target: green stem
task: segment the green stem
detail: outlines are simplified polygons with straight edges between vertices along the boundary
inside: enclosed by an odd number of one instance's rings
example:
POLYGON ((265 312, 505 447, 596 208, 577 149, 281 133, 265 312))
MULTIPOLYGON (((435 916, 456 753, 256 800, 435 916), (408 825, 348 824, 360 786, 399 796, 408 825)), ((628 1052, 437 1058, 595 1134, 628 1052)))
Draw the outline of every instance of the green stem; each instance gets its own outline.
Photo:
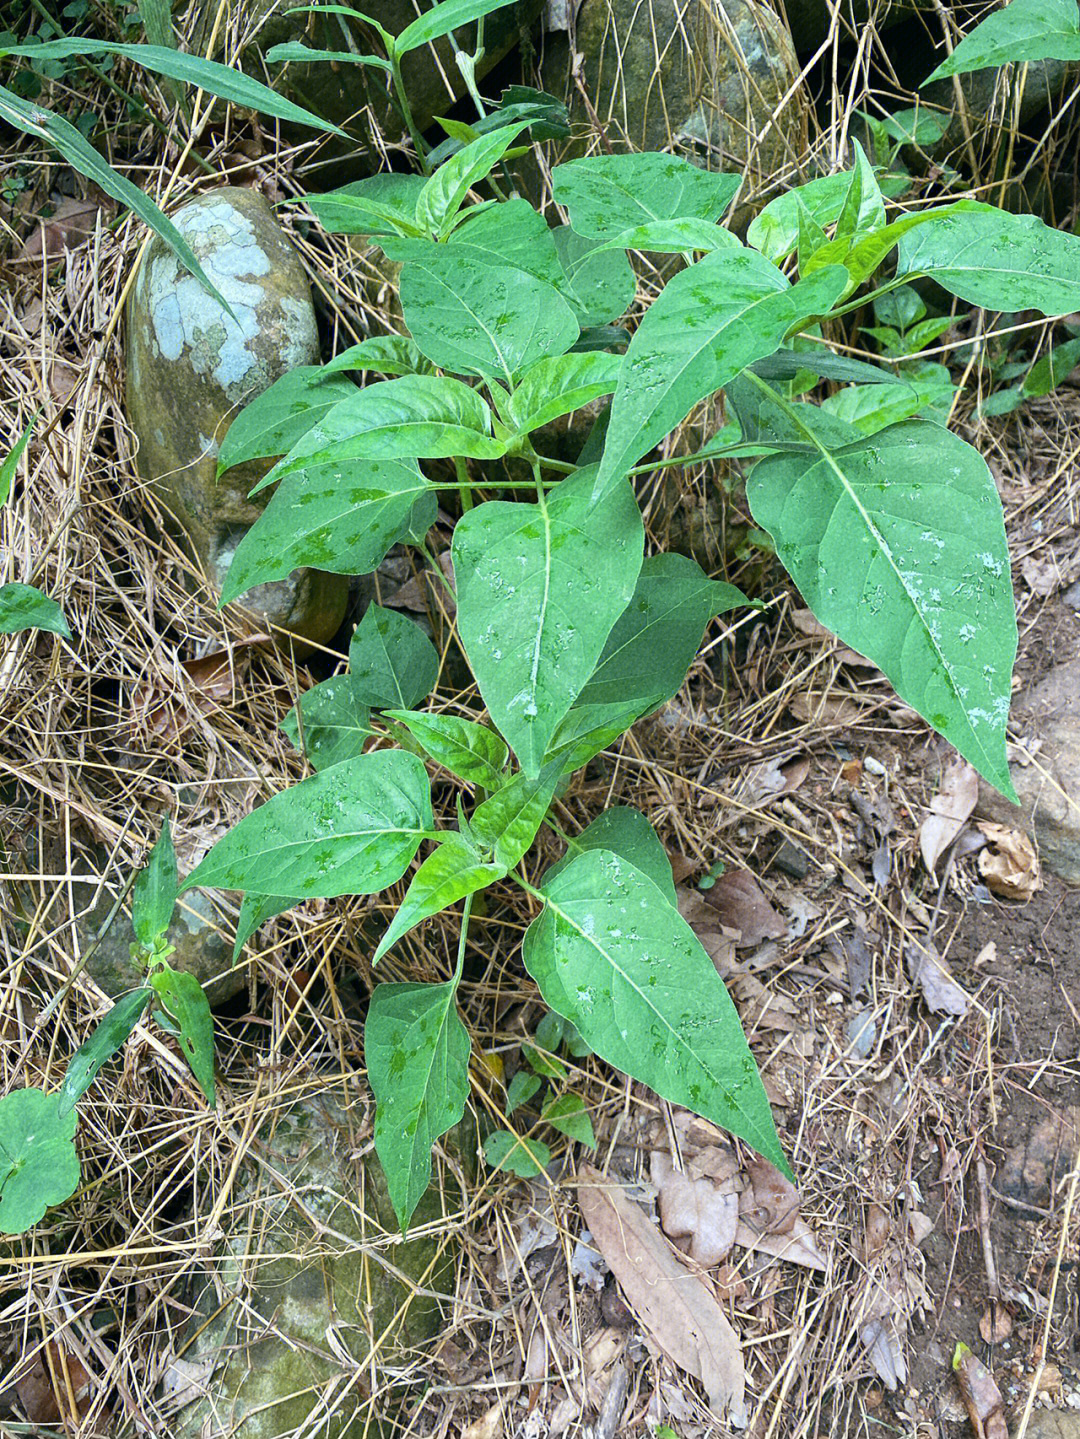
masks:
POLYGON ((424 175, 431 175, 431 170, 428 160, 428 151, 424 141, 417 128, 410 103, 405 88, 398 55, 390 48, 388 57, 391 65, 391 74, 398 105, 405 122, 416 153, 418 162, 424 175))
POLYGON ((454 590, 437 559, 433 556, 425 541, 421 541, 417 546, 422 554, 450 597, 456 601, 454 590))
POLYGON ((470 921, 474 895, 468 895, 465 900, 462 911, 456 968, 452 981, 455 991, 462 977, 468 936, 468 930, 470 921))
POLYGON ((474 500, 465 460, 461 457, 454 457, 455 468, 458 479, 458 486, 461 490, 461 498, 463 513, 471 510, 474 505, 474 500))

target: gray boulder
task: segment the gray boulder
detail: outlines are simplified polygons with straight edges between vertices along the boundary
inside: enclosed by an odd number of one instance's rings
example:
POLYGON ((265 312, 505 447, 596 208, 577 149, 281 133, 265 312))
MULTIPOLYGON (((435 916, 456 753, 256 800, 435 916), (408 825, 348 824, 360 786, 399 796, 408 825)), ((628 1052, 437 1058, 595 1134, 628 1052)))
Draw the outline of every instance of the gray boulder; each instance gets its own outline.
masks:
MULTIPOLYGON (((363 1403, 374 1365, 381 1371, 405 1368, 411 1354, 434 1339, 445 1319, 436 1295, 453 1291, 453 1251, 433 1235, 400 1241, 379 1162, 363 1141, 366 1102, 346 1110, 336 1098, 323 1094, 301 1100, 267 1128, 240 1169, 228 1229, 219 1260, 196 1286, 189 1329, 194 1338, 184 1352, 183 1376, 200 1375, 203 1393, 180 1409, 169 1430, 176 1439, 274 1439, 295 1433, 318 1434, 323 1439, 354 1439, 391 1431, 385 1391, 376 1413, 363 1403)), ((413 1226, 432 1225, 442 1213, 438 1195, 430 1190, 414 1217, 413 1226)))
POLYGON ((747 187, 752 194, 786 172, 795 184, 806 151, 808 110, 803 87, 798 87, 779 110, 800 73, 790 34, 776 13, 758 0, 683 0, 585 0, 577 14, 575 46, 581 57, 581 79, 590 104, 588 109, 573 76, 569 46, 554 37, 542 71, 545 87, 566 97, 574 121, 595 123, 614 149, 672 150, 715 170, 748 172, 747 187))
MULTIPOLYGON (((209 278, 230 305, 234 319, 158 238, 152 243, 133 289, 127 315, 127 412, 139 444, 138 465, 165 513, 168 525, 183 537, 216 591, 220 589, 238 542, 262 511, 270 491, 249 500, 248 492, 269 466, 269 460, 244 464, 216 478, 216 459, 222 438, 237 410, 289 370, 318 360, 318 340, 310 289, 298 257, 264 197, 254 190, 223 188, 193 199, 172 216, 209 278)), ((325 643, 341 624, 347 596, 347 577, 300 569, 287 579, 262 586, 244 596, 243 605, 266 621, 306 641, 325 643)))

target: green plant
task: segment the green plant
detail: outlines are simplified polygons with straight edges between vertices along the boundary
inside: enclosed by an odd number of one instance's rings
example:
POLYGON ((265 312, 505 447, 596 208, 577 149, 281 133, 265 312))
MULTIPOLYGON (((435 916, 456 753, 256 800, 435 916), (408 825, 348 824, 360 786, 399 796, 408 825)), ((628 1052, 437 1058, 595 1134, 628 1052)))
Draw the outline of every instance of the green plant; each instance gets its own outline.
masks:
MULTIPOLYGON (((0 634, 12 634, 35 628, 47 630, 67 638, 71 638, 69 628, 58 603, 34 587, 20 582, 10 581, 0 584, 0 634)), ((0 465, 0 511, 7 503, 20 459, 30 440, 35 420, 31 419, 9 454, 0 465)))
MULTIPOLYGON (((246 408, 225 437, 220 466, 282 455, 258 488, 277 486, 263 515, 238 546, 223 600, 305 564, 340 572, 372 571, 395 541, 423 545, 440 490, 461 496, 452 545, 459 641, 490 719, 420 710, 439 673, 432 643, 403 616, 371 606, 351 643, 349 672, 309 689, 285 724, 318 773, 263 805, 217 843, 187 882, 246 891, 238 944, 265 918, 309 897, 377 893, 402 877, 422 844, 431 844, 374 956, 375 962, 422 920, 463 900, 457 967, 449 982, 376 985, 366 1023, 367 1070, 377 1101, 375 1141, 403 1229, 429 1181, 431 1144, 464 1113, 470 1043, 455 1006, 475 894, 506 879, 524 888, 539 910, 523 941, 523 961, 549 1007, 574 1025, 592 1051, 669 1099, 716 1120, 786 1170, 766 1098, 731 1002, 707 955, 677 911, 667 856, 644 817, 625 808, 599 816, 536 885, 521 865, 561 783, 680 688, 707 622, 746 600, 678 554, 646 557, 632 476, 684 460, 646 461, 699 403, 723 391, 730 421, 697 456, 750 457, 749 507, 820 621, 881 666, 900 694, 1007 795, 1012 793, 1004 743, 1016 633, 1001 504, 982 456, 919 409, 947 413, 952 381, 843 359, 819 341, 824 324, 873 300, 885 357, 940 330, 909 285, 923 275, 972 305, 1056 313, 1080 306, 1080 240, 966 199, 889 219, 874 169, 859 150, 852 171, 780 196, 751 225, 746 246, 719 223, 740 182, 662 154, 598 156, 555 168, 554 194, 570 223, 556 232, 524 201, 469 200, 523 128, 521 121, 467 142, 429 176, 385 175, 307 201, 326 227, 366 234, 401 266, 400 303, 409 334, 368 339, 325 368, 292 372, 246 408), (683 254, 686 261, 644 313, 624 357, 593 347, 631 300, 620 280, 628 248, 683 254), (576 467, 547 460, 532 443, 542 425, 609 394, 610 410, 576 467), (423 755, 457 778, 473 807, 459 801, 457 829, 436 827, 423 755), (792 380, 807 374, 855 383, 821 404, 792 399, 792 380), (483 481, 483 464, 516 460, 531 479, 483 481), (349 368, 397 376, 350 388, 340 377, 349 368), (896 250, 895 272, 867 295, 861 289, 896 250), (456 478, 425 474, 418 463, 450 459, 456 478), (604 254, 611 268, 586 281, 582 267, 604 254)), ((488 1140, 490 1162, 535 1173, 547 1149, 507 1131, 488 1140)))
POLYGON ((145 868, 136 876, 132 891, 131 915, 137 941, 132 946, 132 958, 146 969, 146 983, 118 999, 70 1060, 59 1090, 51 1093, 31 1087, 12 1092, 0 1100, 0 1234, 19 1234, 41 1220, 47 1207, 66 1201, 78 1188, 81 1172, 74 1144, 76 1125, 75 1105, 96 1078, 103 1065, 120 1050, 149 1007, 162 1028, 174 1036, 210 1106, 215 1104, 212 1019, 206 998, 194 975, 172 970, 167 961, 172 949, 166 937, 179 890, 174 850, 167 820, 145 868))

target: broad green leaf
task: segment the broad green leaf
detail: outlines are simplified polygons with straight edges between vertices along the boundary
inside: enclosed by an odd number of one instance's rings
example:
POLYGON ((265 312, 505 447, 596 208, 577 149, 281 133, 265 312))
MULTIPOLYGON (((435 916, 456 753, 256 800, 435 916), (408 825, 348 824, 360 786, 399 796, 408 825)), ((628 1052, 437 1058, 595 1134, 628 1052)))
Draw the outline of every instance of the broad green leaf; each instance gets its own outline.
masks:
POLYGON ((295 746, 303 751, 314 769, 322 770, 362 754, 366 740, 374 734, 369 723, 369 708, 361 700, 351 674, 333 676, 302 693, 298 704, 282 721, 280 727, 295 746))
POLYGON ((498 108, 466 125, 459 121, 450 121, 443 117, 436 117, 450 137, 430 152, 428 162, 433 166, 441 164, 471 139, 518 120, 529 121, 530 139, 537 142, 550 139, 563 139, 569 136, 569 116, 566 104, 555 96, 528 86, 508 86, 503 92, 498 108), (454 138, 460 133, 461 139, 454 138))
MULTIPOLYGON (((798 237, 796 249, 797 264, 800 275, 805 276, 812 270, 814 257, 820 252, 828 250, 830 243, 824 230, 802 202, 798 199, 798 237)), ((838 239, 833 247, 841 254, 846 254, 850 242, 838 239)))
POLYGON ((148 949, 167 931, 172 916, 179 886, 176 856, 171 836, 169 822, 167 816, 146 865, 138 874, 133 885, 131 915, 133 928, 139 941, 148 949))
POLYGON ((219 476, 232 467, 251 459, 285 455, 316 424, 336 405, 357 391, 351 381, 326 378, 328 369, 317 366, 298 366, 285 374, 271 386, 243 407, 232 422, 222 442, 218 458, 217 472, 219 476))
POLYGON ((364 705, 377 709, 411 709, 434 689, 439 670, 439 657, 430 640, 415 622, 399 612, 371 603, 351 639, 349 654, 350 675, 354 692, 364 705))
POLYGON ((739 590, 727 583, 710 580, 691 558, 676 554, 660 554, 644 560, 632 597, 607 639, 595 671, 579 694, 580 705, 619 705, 641 700, 669 699, 679 691, 701 642, 705 627, 715 616, 749 603, 739 590))
POLYGON ((417 202, 426 182, 421 176, 393 173, 371 176, 328 192, 304 196, 295 203, 304 203, 316 217, 323 229, 330 234, 357 234, 372 237, 397 236, 421 236, 425 232, 416 219, 417 202))
POLYGON ((0 85, 0 117, 21 132, 33 136, 58 151, 77 172, 95 183, 101 190, 133 212, 168 245, 184 265, 227 310, 225 302, 205 274, 189 244, 173 223, 139 188, 113 169, 89 143, 78 129, 61 116, 38 108, 0 85))
POLYGON ((672 278, 648 310, 631 342, 615 397, 597 484, 599 492, 622 475, 684 420, 696 403, 722 388, 744 368, 778 349, 789 329, 814 315, 826 314, 847 286, 847 271, 836 265, 791 285, 774 265, 752 250, 718 250, 672 278))
POLYGON ((373 371, 389 376, 431 373, 430 363, 420 352, 411 339, 398 335, 383 335, 370 337, 343 351, 321 368, 321 373, 328 376, 339 372, 352 370, 373 371))
POLYGON ((636 278, 626 252, 601 249, 603 241, 579 235, 568 224, 551 232, 559 260, 572 292, 572 301, 583 329, 602 325, 623 315, 634 301, 636 289, 636 278))
POLYGON ((490 375, 512 384, 514 377, 543 356, 565 353, 578 337, 579 325, 569 305, 552 286, 517 268, 488 264, 481 259, 445 253, 448 247, 433 244, 424 260, 411 257, 401 274, 400 297, 404 320, 419 349, 440 368, 459 374, 490 375))
POLYGON ((522 1068, 513 1077, 507 1087, 507 1097, 505 1111, 508 1117, 534 1097, 542 1085, 542 1080, 536 1075, 522 1068))
POLYGON ((844 171, 816 178, 801 186, 788 190, 767 204, 751 223, 747 231, 747 243, 775 263, 779 263, 793 253, 798 243, 800 210, 803 206, 811 217, 822 227, 835 223, 844 205, 851 179, 851 172, 844 171))
POLYGON ((0 56, 24 56, 38 61, 108 53, 122 56, 150 71, 196 87, 217 97, 273 117, 338 135, 345 134, 339 128, 288 100, 239 69, 168 47, 79 38, 56 40, 38 44, 0 47, 0 56))
POLYGON ((925 363, 905 370, 900 377, 903 382, 903 387, 870 385, 849 385, 822 401, 822 411, 830 413, 856 428, 861 434, 870 435, 910 417, 933 410, 940 412, 944 421, 957 390, 945 365, 925 363))
POLYGON ((449 831, 434 851, 422 863, 413 878, 399 908, 372 957, 372 963, 377 963, 393 945, 419 923, 464 898, 488 886, 506 874, 506 868, 498 863, 485 862, 464 836, 449 831))
POLYGON ((549 1100, 542 1109, 541 1116, 544 1121, 574 1141, 590 1148, 596 1149, 596 1140, 594 1130, 583 1100, 577 1094, 566 1094, 549 1100))
POLYGON ((595 1053, 672 1103, 683 1105, 741 1138, 789 1175, 767 1098, 731 1000, 709 956, 676 908, 644 873, 611 852, 592 851, 579 856, 543 888, 546 907, 530 927, 524 941, 523 959, 548 1005, 572 1021, 595 1053))
POLYGON ((190 972, 173 970, 166 964, 160 964, 150 972, 149 983, 161 1004, 177 1025, 181 1050, 209 1105, 213 1108, 216 1104, 214 1070, 213 1020, 206 996, 197 978, 190 972))
POLYGON ((639 509, 629 482, 619 482, 597 501, 592 498, 595 470, 579 470, 534 504, 489 501, 467 512, 456 524, 452 546, 458 598, 458 629, 471 667, 493 722, 514 750, 526 774, 537 776, 553 732, 590 676, 611 629, 631 598, 640 567, 644 536, 639 509))
POLYGON ((663 693, 609 704, 575 704, 557 727, 545 759, 559 759, 562 775, 572 773, 611 745, 641 718, 659 708, 667 698, 663 693))
POLYGON ((1024 64, 1045 60, 1080 61, 1080 19, 1076 0, 1012 0, 1006 7, 991 12, 965 37, 923 83, 969 72, 1013 63, 1024 64))
POLYGON ((737 418, 743 439, 747 444, 792 453, 820 453, 817 441, 834 450, 861 442, 861 431, 815 404, 780 402, 769 387, 756 384, 752 378, 744 375, 736 378, 725 387, 725 400, 728 412, 737 418))
POLYGON ((1080 363, 1080 339, 1072 339, 1052 348, 1049 353, 1041 357, 1031 368, 1023 383, 1022 389, 1025 398, 1042 397, 1052 392, 1080 363))
POLYGON ((343 466, 332 461, 286 476, 264 510, 239 543, 222 590, 222 605, 256 585, 285 577, 298 567, 309 565, 338 574, 367 574, 375 570, 393 544, 397 543, 414 526, 418 506, 425 510, 433 522, 437 508, 436 493, 412 460, 367 460, 343 466))
POLYGON ((835 238, 853 244, 868 234, 887 225, 884 200, 872 166, 858 140, 852 141, 856 162, 851 174, 850 185, 836 223, 835 238))
POLYGON ((903 379, 895 373, 865 362, 851 359, 823 348, 803 350, 780 349, 774 354, 753 363, 749 368, 762 378, 770 380, 793 378, 802 371, 807 370, 819 376, 845 382, 895 385, 904 383, 903 379))
POLYGON ((77 1121, 74 1111, 62 1117, 58 1112, 58 1096, 31 1087, 13 1090, 0 1099, 0 1234, 19 1235, 40 1221, 48 1207, 68 1200, 78 1187, 81 1171, 73 1140, 77 1121))
POLYGON ((457 776, 486 790, 497 790, 504 782, 509 750, 502 738, 486 726, 449 714, 436 714, 387 709, 383 717, 404 724, 417 742, 431 758, 457 776))
POLYGON ((520 771, 474 810, 469 822, 471 832, 478 845, 494 853, 495 860, 504 874, 516 866, 530 846, 548 811, 561 771, 558 761, 546 763, 534 779, 520 771))
POLYGON ((592 850, 606 850, 629 862, 648 877, 674 906, 677 902, 671 863, 666 851, 649 821, 640 811, 630 806, 616 806, 602 812, 578 835, 572 839, 566 856, 546 872, 544 879, 545 886, 571 863, 577 855, 592 850))
POLYGON ((522 1052, 523 1058, 537 1076, 550 1079, 560 1083, 567 1083, 570 1076, 565 1065, 554 1052, 545 1052, 546 1046, 540 1043, 539 1047, 527 1045, 523 1046, 522 1052))
POLYGON ((685 218, 656 220, 629 228, 614 238, 597 245, 594 254, 617 249, 657 253, 677 253, 687 251, 709 252, 724 248, 742 248, 738 238, 715 222, 705 219, 685 218))
MULTIPOLYGON (((515 198, 488 208, 473 208, 457 227, 449 244, 453 254, 462 254, 487 263, 519 269, 558 289, 567 287, 556 249, 554 236, 543 217, 525 199, 515 198)), ((386 249, 390 258, 407 259, 407 247, 391 246, 386 249)), ((570 298, 568 289, 563 298, 570 298)))
MULTIPOLYGON (((289 41, 274 45, 266 52, 266 60, 273 64, 292 62, 307 64, 318 63, 337 64, 353 64, 371 66, 388 71, 392 69, 388 60, 378 55, 357 53, 352 51, 338 51, 309 46, 300 41, 289 41)), ((306 7, 325 11, 335 8, 329 6, 306 7)))
POLYGON ((567 209, 573 229, 582 235, 603 240, 616 239, 622 232, 656 221, 691 219, 717 221, 727 208, 741 184, 740 176, 706 171, 677 156, 652 152, 590 156, 556 166, 552 172, 554 201, 567 209))
POLYGON ((153 990, 145 986, 119 998, 70 1060, 57 1099, 57 1114, 62 1119, 71 1111, 78 1100, 95 1079, 105 1062, 118 1052, 131 1034, 153 996, 153 990))
POLYGON ((1012 797, 1004 746, 1016 636, 1008 553, 1000 501, 986 463, 974 449, 938 425, 910 419, 838 454, 773 457, 755 465, 748 482, 748 498, 755 521, 773 536, 778 555, 820 621, 883 670, 899 694, 941 732, 992 783, 1012 797))
POLYGON ((890 138, 898 143, 926 146, 935 144, 945 136, 952 119, 951 113, 942 113, 925 105, 901 110, 889 115, 876 118, 890 138))
POLYGON ((988 309, 1012 312, 1033 308, 1050 317, 1075 311, 1080 305, 1080 237, 1048 227, 1034 215, 1018 215, 969 202, 952 213, 941 213, 900 238, 897 275, 927 273, 946 290, 969 303, 988 309))
POLYGON ((34 628, 50 631, 70 640, 71 633, 59 604, 34 587, 13 581, 0 585, 0 634, 13 634, 34 628))
POLYGON ((37 417, 36 413, 30 420, 20 435, 11 451, 0 465, 0 507, 6 504, 17 469, 18 463, 30 440, 37 417))
POLYGON ((852 244, 845 240, 831 240, 816 251, 805 273, 841 262, 850 274, 849 293, 876 271, 884 260, 909 232, 932 222, 951 219, 962 214, 990 208, 969 200, 962 200, 946 206, 906 214, 882 228, 873 230, 852 244))
POLYGON ((491 437, 491 412, 479 394, 460 381, 444 376, 412 374, 359 387, 326 413, 295 443, 285 457, 251 490, 253 495, 292 473, 325 464, 359 460, 393 460, 463 456, 487 459, 499 458, 505 451, 504 443, 491 437))
POLYGON ((430 1182, 432 1145, 462 1118, 468 1097, 470 1040, 455 1007, 455 984, 377 984, 370 999, 364 1034, 367 1074, 377 1105, 374 1128, 374 1144, 387 1179, 391 1201, 403 1232, 430 1182))
POLYGON ((366 754, 326 769, 268 800, 218 841, 184 883, 183 889, 200 886, 290 895, 303 898, 376 893, 400 879, 422 840, 434 827, 427 774, 420 758, 403 752, 387 750, 366 754))
POLYGON ((490 1134, 484 1142, 483 1150, 485 1162, 495 1171, 503 1170, 521 1178, 534 1178, 542 1174, 551 1161, 550 1147, 540 1141, 520 1136, 503 1129, 490 1134))
POLYGON ((527 370, 503 407, 506 420, 518 434, 524 435, 615 390, 623 362, 622 357, 596 351, 589 353, 564 355, 539 360, 527 370))
POLYGON ((238 917, 232 957, 234 965, 248 940, 264 923, 280 914, 285 912, 302 902, 298 898, 263 895, 250 892, 244 895, 238 917))
POLYGON ((443 0, 408 25, 394 40, 394 49, 398 55, 403 55, 445 35, 451 30, 470 23, 509 4, 513 0, 443 0))
POLYGON ((481 136, 467 144, 434 172, 427 180, 418 198, 416 213, 417 221, 423 230, 444 239, 448 233, 454 219, 466 201, 470 189, 488 176, 501 159, 528 122, 518 121, 481 136))

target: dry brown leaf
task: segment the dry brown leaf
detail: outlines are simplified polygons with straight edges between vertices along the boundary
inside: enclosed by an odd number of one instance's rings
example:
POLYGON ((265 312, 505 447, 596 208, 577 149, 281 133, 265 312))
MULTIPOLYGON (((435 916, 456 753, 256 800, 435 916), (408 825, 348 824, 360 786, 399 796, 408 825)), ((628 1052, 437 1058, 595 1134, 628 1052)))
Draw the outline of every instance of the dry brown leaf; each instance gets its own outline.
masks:
POLYGON ((906 1331, 906 1322, 895 1314, 886 1314, 867 1320, 859 1329, 860 1338, 867 1351, 871 1364, 888 1389, 892 1392, 907 1381, 907 1370, 903 1350, 903 1338, 906 1331))
POLYGON ((791 611, 790 617, 794 628, 800 633, 808 637, 824 639, 835 643, 834 655, 840 662, 859 668, 877 669, 875 663, 839 641, 833 633, 820 623, 809 609, 791 611))
POLYGON ((145 680, 134 688, 132 703, 138 726, 165 739, 175 739, 196 720, 231 700, 234 694, 238 677, 233 661, 235 656, 269 640, 269 635, 259 634, 236 641, 229 650, 215 651, 199 658, 182 662, 179 667, 189 683, 168 692, 160 679, 145 680))
POLYGON ((1042 598, 1048 598, 1062 587, 1064 578, 1053 554, 1042 559, 1030 554, 1021 561, 1020 570, 1023 578, 1029 589, 1036 595, 1042 598))
POLYGON ((1013 1328, 1013 1319, 1007 1308, 996 1300, 992 1300, 987 1306, 979 1320, 979 1332, 985 1343, 989 1345, 1000 1343, 1011 1335, 1013 1328))
POLYGON ((966 1344, 958 1343, 951 1363, 974 1431, 978 1439, 1009 1439, 1004 1413, 1004 1400, 991 1373, 966 1344))
POLYGON ((497 1403, 462 1430, 461 1439, 499 1439, 503 1432, 503 1407, 502 1403, 497 1403))
POLYGON ((74 1398, 78 1418, 82 1418, 88 1410, 92 1401, 90 1390, 90 1376, 76 1356, 60 1348, 54 1341, 49 1341, 44 1352, 39 1352, 14 1382, 14 1387, 27 1418, 35 1425, 67 1424, 77 1417, 71 1414, 71 1398, 74 1398))
POLYGON ((777 939, 787 936, 787 925, 766 897, 752 873, 743 869, 729 869, 704 893, 705 903, 717 912, 722 925, 728 929, 738 931, 741 936, 735 942, 737 948, 754 947, 767 939, 777 939))
POLYGON ((702 1381, 713 1415, 737 1428, 745 1428, 748 1422, 745 1394, 745 1372, 738 1338, 719 1304, 706 1285, 683 1264, 658 1229, 650 1223, 643 1210, 597 1170, 584 1164, 579 1171, 577 1188, 580 1210, 598 1248, 621 1286, 626 1302, 653 1339, 677 1366, 702 1381))
POLYGON ((54 360, 49 369, 49 389, 53 398, 61 408, 66 406, 79 383, 81 378, 81 372, 66 361, 54 360))
POLYGON ((751 1186, 740 1195, 739 1207, 740 1215, 760 1233, 783 1234, 792 1232, 801 1204, 801 1197, 795 1185, 767 1160, 754 1156, 747 1161, 746 1166, 751 1186))
POLYGON ((923 861, 931 876, 935 875, 937 863, 956 838, 975 808, 979 793, 979 776, 973 766, 956 755, 943 773, 940 791, 930 802, 930 813, 920 826, 919 841, 923 861))
POLYGON ((827 1270, 827 1259, 821 1250, 816 1237, 806 1222, 800 1217, 795 1220, 790 1230, 783 1234, 758 1234, 746 1223, 740 1221, 736 1234, 736 1244, 749 1251, 761 1253, 808 1268, 823 1272, 827 1270))
POLYGON ((68 198, 61 200, 51 218, 43 219, 23 244, 20 257, 24 260, 40 259, 43 254, 49 262, 61 257, 65 249, 72 249, 89 238, 95 232, 99 210, 104 208, 99 200, 68 198))
POLYGON ((803 724, 813 724, 823 727, 847 727, 858 723, 865 716, 866 708, 856 700, 846 696, 836 698, 817 694, 800 693, 792 697, 789 706, 792 716, 803 724))
POLYGON ((1026 902, 1042 887, 1038 858, 1029 838, 1021 831, 989 821, 979 821, 979 828, 990 846, 980 852, 978 863, 980 873, 991 891, 1003 897, 1026 902))
POLYGON ((695 887, 677 886, 677 903, 680 915, 688 923, 712 960, 719 974, 726 979, 734 970, 736 961, 735 942, 738 932, 727 930, 722 923, 718 912, 705 902, 703 893, 695 887))
POLYGON ((650 1175, 657 1192, 657 1202, 663 1231, 674 1240, 689 1240, 689 1257, 707 1269, 719 1264, 728 1256, 734 1244, 738 1224, 739 1198, 732 1179, 720 1184, 706 1176, 695 1178, 691 1174, 676 1170, 669 1154, 656 1149, 650 1156, 650 1175))
POLYGON ((953 980, 944 961, 930 940, 906 944, 904 951, 909 978, 919 985, 928 1008, 934 1013, 947 1013, 962 1018, 968 1013, 969 1000, 964 990, 953 980))

